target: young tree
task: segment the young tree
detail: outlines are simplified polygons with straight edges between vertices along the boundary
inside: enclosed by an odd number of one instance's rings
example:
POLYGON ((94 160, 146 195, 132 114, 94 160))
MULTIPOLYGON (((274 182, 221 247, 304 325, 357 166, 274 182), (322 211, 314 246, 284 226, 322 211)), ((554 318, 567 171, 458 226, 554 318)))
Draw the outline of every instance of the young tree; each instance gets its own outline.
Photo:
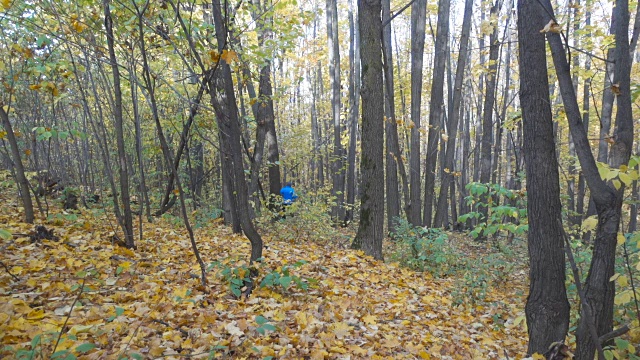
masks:
POLYGON ((426 20, 426 0, 417 0, 413 2, 411 10, 411 120, 412 122, 409 167, 410 177, 410 200, 408 221, 412 224, 416 226, 422 225, 421 212, 421 197, 420 134, 421 121, 420 116, 422 88, 423 60, 426 20))
MULTIPOLYGON (((615 284, 610 279, 614 272, 617 239, 620 223, 625 182, 605 182, 601 177, 589 144, 587 133, 582 122, 582 116, 572 82, 569 64, 561 35, 554 31, 547 31, 546 35, 551 51, 565 110, 577 155, 594 202, 598 220, 594 242, 592 259, 584 288, 585 297, 584 302, 589 308, 581 307, 581 320, 576 335, 577 343, 576 356, 580 359, 593 359, 597 344, 589 330, 589 321, 595 321, 597 336, 603 336, 612 331, 615 284)), ((614 68, 613 84, 617 85, 615 91, 617 105, 615 131, 612 138, 613 143, 609 152, 608 165, 612 168, 617 168, 628 163, 631 154, 633 142, 633 123, 631 101, 630 78, 631 64, 629 34, 629 13, 628 0, 617 0, 613 12, 613 27, 615 35, 614 68)), ((545 24, 556 24, 552 5, 549 0, 542 0, 543 7, 539 9, 545 24)))
MULTIPOLYGON (((453 105, 449 115, 448 134, 446 153, 444 157, 444 167, 450 171, 444 171, 435 216, 434 227, 443 227, 447 212, 447 193, 450 187, 453 183, 454 161, 454 157, 456 149, 456 138, 458 130, 458 123, 461 112, 462 90, 467 58, 468 58, 468 43, 470 34, 473 0, 466 0, 463 19, 462 32, 460 40, 460 47, 455 78, 453 98, 453 105)), ((455 201, 452 197, 451 202, 455 201)))
POLYGON ((0 119, 7 135, 6 136, 10 146, 12 159, 15 170, 16 181, 18 185, 20 194, 25 212, 25 222, 30 223, 34 223, 34 211, 30 193, 29 184, 25 174, 23 165, 15 134, 10 121, 8 113, 5 109, 5 104, 0 100, 0 119))
POLYGON ((350 38, 351 38, 349 54, 350 63, 349 84, 349 140, 347 182, 346 188, 347 192, 347 207, 344 221, 345 225, 353 220, 354 209, 356 190, 356 173, 355 169, 357 136, 360 100, 360 89, 361 85, 360 66, 359 31, 353 17, 358 17, 354 10, 354 0, 349 0, 349 18, 350 38))
MULTIPOLYGON (((230 66, 224 59, 220 59, 210 82, 211 102, 214 108, 218 125, 222 156, 226 159, 222 160, 223 170, 227 172, 227 177, 222 180, 227 181, 232 198, 237 210, 236 212, 243 232, 251 242, 251 261, 256 261, 262 257, 263 243, 261 236, 256 230, 250 215, 248 196, 248 190, 244 174, 244 170, 240 140, 240 130, 237 107, 230 66)), ((220 0, 213 0, 213 14, 219 53, 226 49, 228 36, 227 25, 223 16, 220 0)))
POLYGON ((113 109, 115 124, 118 159, 120 190, 121 199, 123 206, 123 214, 122 219, 119 219, 124 235, 124 243, 129 248, 135 248, 133 229, 133 222, 130 201, 129 186, 128 163, 124 140, 122 96, 119 67, 115 51, 113 27, 113 21, 110 10, 110 0, 103 0, 104 14, 104 21, 106 32, 110 63, 112 71, 115 100, 114 109, 113 109))
POLYGON ((353 248, 364 250, 365 254, 372 256, 377 259, 383 259, 382 248, 384 213, 384 182, 383 153, 384 127, 383 123, 384 105, 383 93, 379 90, 383 87, 382 72, 381 34, 382 30, 381 13, 381 0, 358 0, 359 16, 358 20, 361 37, 362 74, 363 80, 361 92, 362 100, 362 129, 361 158, 360 167, 362 176, 360 221, 357 234, 352 244, 353 248))
POLYGON ((564 341, 568 330, 570 310, 565 287, 565 268, 564 247, 561 224, 561 210, 558 165, 556 158, 548 81, 544 35, 539 32, 544 25, 537 3, 525 0, 518 0, 518 28, 520 83, 520 100, 522 107, 525 167, 527 179, 529 226, 528 240, 530 264, 530 278, 529 293, 525 309, 527 320, 529 339, 528 353, 544 353, 554 341, 564 341))
POLYGON ((342 124, 340 119, 341 107, 340 80, 340 60, 338 30, 337 0, 327 0, 326 4, 327 16, 328 45, 329 49, 329 67, 331 86, 331 113, 333 121, 333 129, 334 133, 332 166, 333 178, 332 196, 335 197, 336 204, 332 210, 332 218, 337 222, 344 220, 344 191, 345 173, 343 167, 343 162, 344 150, 341 143, 342 124))
POLYGON ((449 37, 449 26, 450 0, 438 0, 438 11, 437 32, 435 42, 435 48, 433 78, 431 84, 431 96, 429 108, 429 125, 426 160, 424 204, 423 218, 422 225, 430 227, 432 222, 433 204, 438 147, 440 136, 441 126, 441 122, 444 112, 444 102, 445 68, 447 60, 447 52, 449 37))

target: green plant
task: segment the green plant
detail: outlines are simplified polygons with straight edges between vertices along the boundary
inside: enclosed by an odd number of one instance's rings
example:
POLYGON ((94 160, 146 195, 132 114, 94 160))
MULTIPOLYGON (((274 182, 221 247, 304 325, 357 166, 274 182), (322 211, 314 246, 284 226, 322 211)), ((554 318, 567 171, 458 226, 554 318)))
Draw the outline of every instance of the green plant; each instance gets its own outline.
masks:
POLYGON ((217 267, 220 268, 218 275, 228 286, 232 294, 237 297, 240 297, 242 293, 242 289, 245 285, 251 281, 251 269, 245 265, 241 265, 237 267, 231 267, 220 262, 217 261, 210 264, 207 270, 210 270, 217 267))
POLYGON ((497 184, 486 184, 475 182, 471 182, 466 187, 470 195, 466 197, 467 204, 475 206, 476 210, 460 216, 458 222, 465 222, 474 218, 477 222, 469 234, 475 238, 497 235, 505 231, 509 236, 522 235, 528 231, 526 202, 526 194, 522 191, 508 189, 497 184), (487 213, 486 217, 480 209, 487 208, 487 213))
POLYGON ((397 249, 391 257, 402 265, 420 271, 427 271, 437 276, 443 276, 449 274, 455 267, 455 251, 448 245, 446 233, 440 229, 431 229, 413 226, 407 221, 403 219, 396 219, 396 228, 394 233, 392 233, 392 238, 396 241, 397 249))
POLYGON ((277 330, 276 326, 270 323, 270 320, 260 315, 259 315, 255 317, 256 322, 259 326, 255 330, 262 335, 263 335, 267 332, 265 331, 275 331, 277 330))
POLYGON ((266 274, 260 284, 260 288, 282 289, 286 292, 293 283, 298 288, 304 291, 308 289, 310 279, 304 279, 298 276, 291 274, 291 268, 297 268, 307 263, 306 261, 302 260, 290 266, 286 265, 280 268, 266 274))

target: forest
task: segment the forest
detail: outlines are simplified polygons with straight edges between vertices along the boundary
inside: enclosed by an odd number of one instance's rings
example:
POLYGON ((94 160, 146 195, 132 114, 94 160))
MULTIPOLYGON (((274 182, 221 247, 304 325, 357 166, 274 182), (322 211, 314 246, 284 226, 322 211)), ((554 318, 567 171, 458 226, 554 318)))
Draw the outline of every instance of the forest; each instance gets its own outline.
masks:
POLYGON ((0 0, 0 358, 28 359, 640 359, 640 233, 638 225, 640 154, 640 6, 633 0, 0 0))

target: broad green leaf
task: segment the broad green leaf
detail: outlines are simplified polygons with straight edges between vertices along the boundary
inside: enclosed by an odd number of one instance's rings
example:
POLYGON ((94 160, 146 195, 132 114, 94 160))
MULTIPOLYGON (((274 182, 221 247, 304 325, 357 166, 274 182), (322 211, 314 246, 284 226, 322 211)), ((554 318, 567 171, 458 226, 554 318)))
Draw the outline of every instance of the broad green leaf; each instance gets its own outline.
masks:
POLYGON ((4 229, 0 229, 0 238, 4 239, 5 240, 10 240, 12 237, 12 233, 4 229))
POLYGON ((257 324, 262 325, 269 322, 270 321, 266 318, 260 315, 257 315, 255 319, 256 323, 259 323, 257 324))
POLYGON ((96 346, 96 345, 92 343, 85 343, 80 345, 75 348, 75 351, 82 354, 87 352, 97 347, 96 346))

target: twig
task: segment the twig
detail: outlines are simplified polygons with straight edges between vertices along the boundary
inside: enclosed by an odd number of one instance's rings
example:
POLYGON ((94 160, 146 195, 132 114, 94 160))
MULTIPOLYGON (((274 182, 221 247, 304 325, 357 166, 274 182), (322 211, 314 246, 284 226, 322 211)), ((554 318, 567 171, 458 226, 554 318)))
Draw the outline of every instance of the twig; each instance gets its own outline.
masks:
POLYGON ((636 315, 639 321, 640 321, 640 308, 638 299, 632 271, 630 266, 630 262, 629 255, 627 250, 626 241, 623 245, 624 253, 625 257, 625 261, 627 268, 630 280, 629 280, 633 296, 634 296, 634 301, 636 309, 636 315))
POLYGON ((0 261, 0 265, 2 265, 7 272, 7 273, 13 277, 15 281, 20 281, 20 278, 10 272, 10 270, 4 262, 0 261))
POLYGON ((86 283, 86 278, 83 278, 83 281, 79 289, 79 291, 72 304, 68 314, 62 327, 60 330, 59 334, 52 352, 53 355, 55 353, 61 339, 62 335, 64 332, 72 312, 76 303, 79 299, 83 292, 85 283, 86 283))
POLYGON ((188 335, 188 332, 185 330, 180 328, 176 328, 171 325, 168 323, 162 320, 156 319, 152 319, 152 321, 163 325, 172 329, 176 330, 180 332, 184 335, 188 335))
POLYGON ((387 25, 394 19, 403 12, 417 0, 412 0, 393 15, 382 24, 383 29, 386 25, 387 25))
POLYGON ((630 331, 630 328, 628 324, 626 324, 621 327, 610 332, 599 337, 600 344, 602 344, 612 339, 620 336, 630 331))
POLYGON ((580 280, 580 276, 571 248, 568 236, 564 229, 561 219, 558 219, 559 224, 565 244, 565 248, 571 267, 574 276, 574 280, 579 295, 581 306, 584 312, 584 321, 587 321, 587 326, 592 339, 595 343, 598 353, 598 359, 605 359, 602 343, 600 342, 597 334, 597 330, 595 326, 595 319, 588 303, 580 280))

